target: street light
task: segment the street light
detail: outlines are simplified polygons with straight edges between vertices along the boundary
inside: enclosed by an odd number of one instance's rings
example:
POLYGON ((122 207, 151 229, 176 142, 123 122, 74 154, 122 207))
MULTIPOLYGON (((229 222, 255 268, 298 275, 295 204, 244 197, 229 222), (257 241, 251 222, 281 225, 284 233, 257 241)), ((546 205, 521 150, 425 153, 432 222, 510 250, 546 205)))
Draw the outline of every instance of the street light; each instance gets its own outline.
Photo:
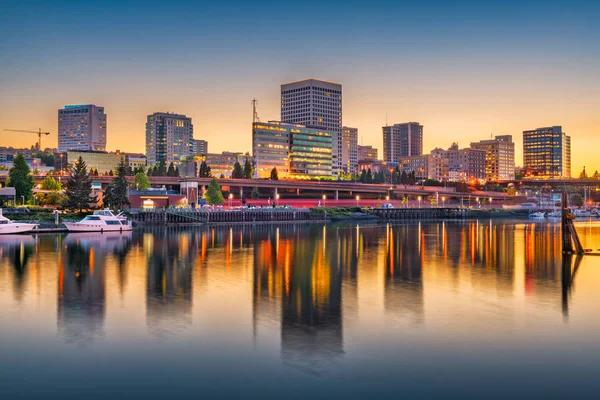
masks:
POLYGON ((276 196, 276 205, 279 206, 279 200, 280 196, 278 193, 276 196))
POLYGON ((421 208, 421 204, 422 198, 421 196, 418 196, 419 208, 421 208))
POLYGON ((480 208, 479 197, 476 197, 476 203, 478 208, 480 208))
POLYGON ((445 201, 446 199, 444 195, 442 198, 443 205, 445 208, 445 201))
POLYGON ((326 196, 324 193, 322 196, 323 201, 323 205, 325 208, 326 200, 326 196))
POLYGON ((389 195, 386 195, 386 201, 389 201, 390 197, 389 195))
POLYGON ((233 195, 231 192, 228 197, 229 199, 229 206, 231 209, 232 203, 233 195))
POLYGON ((357 208, 359 205, 359 199, 360 199, 359 195, 356 196, 357 208))

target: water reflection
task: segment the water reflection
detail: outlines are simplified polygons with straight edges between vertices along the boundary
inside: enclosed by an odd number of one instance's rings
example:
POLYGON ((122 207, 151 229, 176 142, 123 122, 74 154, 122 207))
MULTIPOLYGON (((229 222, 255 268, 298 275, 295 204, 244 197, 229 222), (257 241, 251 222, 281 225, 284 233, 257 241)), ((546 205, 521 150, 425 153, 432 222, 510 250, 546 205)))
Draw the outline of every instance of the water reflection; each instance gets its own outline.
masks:
POLYGON ((28 264, 35 250, 35 243, 34 238, 30 235, 0 235, 0 257, 11 264, 13 272, 13 292, 16 301, 22 301, 27 275, 28 264))
MULTIPOLYGON (((558 225, 524 222, 466 221, 456 222, 356 225, 270 225, 188 228, 146 228, 126 234, 83 234, 0 237, 0 316, 3 321, 0 344, 6 348, 18 342, 20 331, 35 332, 51 343, 56 335, 72 349, 97 346, 116 337, 134 338, 132 349, 145 340, 155 347, 185 345, 198 354, 210 347, 237 357, 250 347, 276 358, 275 363, 304 377, 324 377, 363 357, 377 367, 383 356, 400 365, 404 361, 398 352, 404 346, 413 346, 401 354, 424 352, 440 342, 456 344, 465 337, 464 342, 508 343, 514 335, 521 339, 535 337, 541 332, 556 332, 581 322, 577 317, 595 315, 600 277, 595 271, 592 258, 562 257, 558 225), (379 353, 368 353, 380 345, 379 353), (52 310, 44 315, 46 303, 52 310)), ((586 248, 600 248, 600 225, 587 225, 579 231, 586 248)), ((548 341, 547 348, 553 349, 556 343, 548 341)))

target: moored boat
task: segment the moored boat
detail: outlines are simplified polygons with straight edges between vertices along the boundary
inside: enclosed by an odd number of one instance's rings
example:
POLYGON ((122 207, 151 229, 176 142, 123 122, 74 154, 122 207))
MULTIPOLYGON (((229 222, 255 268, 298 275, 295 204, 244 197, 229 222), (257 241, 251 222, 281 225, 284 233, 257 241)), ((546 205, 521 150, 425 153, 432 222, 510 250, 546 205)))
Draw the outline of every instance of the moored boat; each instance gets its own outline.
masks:
POLYGON ((0 234, 11 234, 24 233, 29 232, 35 229, 39 225, 32 223, 23 223, 15 222, 7 218, 2 215, 2 211, 0 208, 0 234))
POLYGON ((125 217, 120 214, 116 216, 108 209, 94 211, 93 215, 88 215, 82 221, 71 223, 64 223, 64 224, 69 232, 115 232, 132 231, 132 224, 125 217))
POLYGON ((530 219, 531 218, 545 218, 545 213, 543 212, 533 212, 529 214, 530 219))

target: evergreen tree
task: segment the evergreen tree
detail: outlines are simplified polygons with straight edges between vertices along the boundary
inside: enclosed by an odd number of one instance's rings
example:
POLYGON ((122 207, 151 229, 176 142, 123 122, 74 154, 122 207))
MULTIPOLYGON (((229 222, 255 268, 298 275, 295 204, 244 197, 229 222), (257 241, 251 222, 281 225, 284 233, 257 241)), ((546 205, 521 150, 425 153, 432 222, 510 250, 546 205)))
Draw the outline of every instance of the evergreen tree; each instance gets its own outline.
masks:
POLYGON ((110 170, 108 175, 110 176, 114 176, 114 173, 112 169, 110 170))
POLYGON ((599 174, 598 170, 596 170, 592 177, 595 180, 600 180, 600 172, 599 174))
POLYGON ((205 161, 202 161, 198 169, 198 177, 211 177, 210 167, 209 167, 205 161))
POLYGON ((148 169, 146 173, 147 176, 153 176, 153 169, 151 165, 149 168, 148 166, 148 169))
POLYGON ((246 157, 245 165, 244 163, 243 175, 245 179, 252 179, 253 175, 253 169, 254 169, 251 161, 247 158, 246 157))
POLYGON ((168 167, 166 175, 170 177, 176 176, 175 175, 175 170, 173 162, 171 162, 168 167))
POLYGON ((222 204, 224 201, 223 195, 221 191, 220 186, 215 178, 212 178, 208 186, 205 196, 206 199, 209 204, 222 204))
POLYGON ((32 198, 32 191, 34 184, 34 179, 25 158, 22 154, 18 154, 14 157, 13 166, 9 171, 9 179, 7 185, 15 188, 17 199, 21 199, 23 195, 26 201, 32 198))
POLYGON ((400 183, 403 184, 407 184, 408 176, 406 172, 404 171, 403 170, 400 176, 400 183))
POLYGON ((359 179, 360 182, 362 183, 366 183, 366 170, 363 169, 361 172, 359 179))
POLYGON ((259 197, 259 191, 258 187, 254 187, 251 193, 251 198, 254 199, 258 199, 259 197))
POLYGON ((588 179, 588 176, 584 165, 583 170, 583 171, 582 171, 579 176, 579 179, 588 179))
POLYGON ((166 176, 167 174, 167 169, 165 161, 161 160, 155 165, 154 169, 153 176, 166 176))
POLYGON ((136 189, 141 190, 145 190, 151 186, 150 182, 146 175, 143 171, 139 171, 141 172, 137 172, 134 178, 134 182, 136 189))
POLYGON ((278 180, 278 172, 275 166, 271 171, 270 175, 270 179, 273 180, 278 180))
POLYGON ((104 202, 108 206, 117 209, 121 208, 126 205, 130 205, 130 202, 128 198, 128 184, 127 180, 128 166, 124 159, 121 159, 121 161, 117 167, 117 172, 115 177, 106 189, 104 202))
POLYGON ((79 213, 85 209, 89 208, 90 204, 97 202, 97 196, 91 196, 92 188, 92 183, 87 171, 87 167, 86 164, 80 156, 79 158, 75 163, 73 170, 65 186, 65 195, 68 197, 64 207, 74 210, 79 209, 79 213))
POLYGON ((174 175, 175 177, 179 177, 180 175, 179 169, 178 166, 175 166, 175 170, 174 175))
POLYGON ((372 183, 373 179, 372 174, 372 172, 370 168, 367 171, 366 176, 365 183, 372 183))
POLYGON ((243 179, 244 177, 244 173, 242 169, 241 165, 237 160, 233 167, 232 176, 231 174, 232 179, 243 179))

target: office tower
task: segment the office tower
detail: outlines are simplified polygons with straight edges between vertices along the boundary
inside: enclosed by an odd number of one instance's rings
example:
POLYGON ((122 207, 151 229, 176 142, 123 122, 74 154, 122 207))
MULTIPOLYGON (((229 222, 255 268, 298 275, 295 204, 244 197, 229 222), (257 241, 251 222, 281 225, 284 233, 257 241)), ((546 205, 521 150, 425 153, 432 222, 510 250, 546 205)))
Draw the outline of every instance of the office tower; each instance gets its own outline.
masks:
POLYGON ((357 148, 358 157, 358 161, 377 160, 378 158, 378 150, 369 145, 369 146, 358 145, 357 148))
POLYGON ((341 160, 341 171, 346 174, 356 173, 358 166, 358 129, 344 126, 342 130, 342 137, 341 160))
POLYGON ((514 150, 515 146, 511 135, 500 135, 492 139, 471 143, 471 148, 486 151, 486 171, 485 178, 492 181, 503 180, 510 180, 514 179, 515 162, 514 155, 514 150))
POLYGON ((70 150, 93 151, 105 151, 107 138, 107 117, 104 112, 104 108, 90 104, 84 105, 67 105, 62 109, 58 109, 58 151, 63 152, 70 150))
POLYGON ((148 165, 152 166, 163 160, 167 165, 172 162, 179 163, 184 160, 192 154, 193 140, 193 127, 191 118, 183 115, 172 113, 159 113, 152 114, 147 116, 146 131, 146 154, 148 165))
POLYGON ((253 153, 256 172, 259 178, 269 178, 272 169, 277 168, 279 178, 315 179, 331 178, 332 146, 332 134, 321 129, 311 128, 298 124, 291 124, 274 121, 269 121, 268 123, 260 122, 253 123, 253 153))
POLYGON ((523 167, 528 175, 543 178, 557 178, 562 177, 571 178, 571 138, 564 133, 561 126, 551 126, 523 132, 523 143, 524 163, 523 167))
POLYGON ((208 143, 206 140, 194 139, 192 145, 192 154, 195 155, 206 155, 208 152, 208 143))
POLYGON ((400 158, 419 156, 423 154, 423 126, 416 122, 410 122, 383 127, 383 142, 384 146, 383 153, 384 161, 398 162, 400 158))
POLYGON ((338 84, 311 79, 295 82, 281 85, 281 122, 296 124, 301 124, 308 128, 314 128, 321 129, 331 134, 333 143, 332 156, 332 175, 336 176, 341 169, 342 135, 342 86, 338 84))

